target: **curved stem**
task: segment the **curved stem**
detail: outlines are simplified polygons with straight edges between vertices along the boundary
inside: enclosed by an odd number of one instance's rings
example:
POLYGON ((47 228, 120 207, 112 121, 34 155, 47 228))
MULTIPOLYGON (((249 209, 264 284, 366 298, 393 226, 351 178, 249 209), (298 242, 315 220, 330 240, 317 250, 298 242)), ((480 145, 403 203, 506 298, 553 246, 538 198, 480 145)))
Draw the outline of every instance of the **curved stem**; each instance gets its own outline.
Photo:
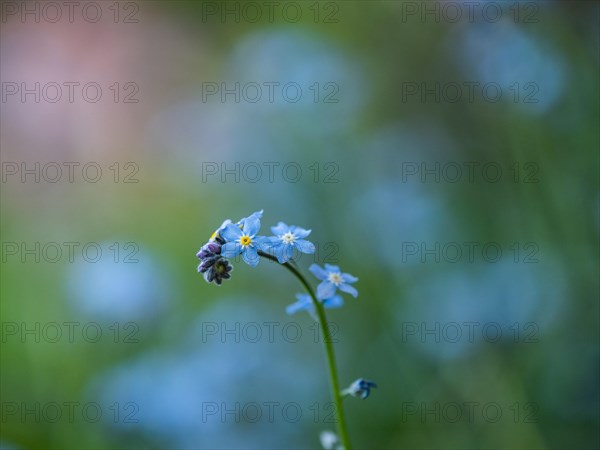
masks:
MULTIPOLYGON (((325 346, 329 369, 330 383, 332 394, 336 409, 337 423, 338 432, 342 443, 345 450, 351 450, 343 408, 343 398, 339 386, 337 368, 335 361, 335 356, 331 338, 331 333, 326 318, 325 311, 323 305, 317 298, 311 286, 306 279, 295 266, 287 263, 281 264, 296 276, 311 297, 316 310, 325 346)), ((277 258, 262 251, 258 251, 260 256, 273 261, 278 262, 277 258)))

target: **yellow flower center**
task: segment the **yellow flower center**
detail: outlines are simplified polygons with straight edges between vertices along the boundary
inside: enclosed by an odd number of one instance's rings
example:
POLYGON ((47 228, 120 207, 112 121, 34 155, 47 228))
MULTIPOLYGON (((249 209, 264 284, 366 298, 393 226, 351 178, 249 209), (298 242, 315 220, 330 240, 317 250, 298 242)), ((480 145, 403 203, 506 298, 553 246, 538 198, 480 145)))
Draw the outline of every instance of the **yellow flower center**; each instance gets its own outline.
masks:
POLYGON ((342 278, 341 273, 337 272, 339 273, 331 273, 328 275, 328 279, 329 281, 337 286, 338 286, 343 282, 342 278))
POLYGON ((240 244, 243 246, 247 246, 251 244, 252 242, 252 238, 251 240, 250 236, 242 236, 240 239, 240 244))
POLYGON ((216 230, 211 236, 209 240, 212 241, 214 241, 218 235, 218 233, 216 230))

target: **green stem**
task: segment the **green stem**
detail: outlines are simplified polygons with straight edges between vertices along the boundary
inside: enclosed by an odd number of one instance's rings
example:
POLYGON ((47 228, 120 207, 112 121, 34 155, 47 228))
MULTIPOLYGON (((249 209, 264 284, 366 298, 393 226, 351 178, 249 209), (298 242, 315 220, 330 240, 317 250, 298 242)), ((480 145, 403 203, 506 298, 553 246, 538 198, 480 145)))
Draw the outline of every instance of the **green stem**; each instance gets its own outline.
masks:
MULTIPOLYGON (((314 291, 306 279, 295 266, 284 262, 283 266, 295 275, 311 297, 316 310, 325 346, 329 370, 330 384, 332 392, 332 396, 336 407, 337 425, 339 435, 342 443, 345 450, 351 450, 343 408, 343 400, 339 386, 337 370, 335 359, 334 351, 331 338, 331 333, 326 318, 325 310, 322 303, 316 297, 314 291)), ((258 255, 278 263, 277 258, 259 250, 258 255)))

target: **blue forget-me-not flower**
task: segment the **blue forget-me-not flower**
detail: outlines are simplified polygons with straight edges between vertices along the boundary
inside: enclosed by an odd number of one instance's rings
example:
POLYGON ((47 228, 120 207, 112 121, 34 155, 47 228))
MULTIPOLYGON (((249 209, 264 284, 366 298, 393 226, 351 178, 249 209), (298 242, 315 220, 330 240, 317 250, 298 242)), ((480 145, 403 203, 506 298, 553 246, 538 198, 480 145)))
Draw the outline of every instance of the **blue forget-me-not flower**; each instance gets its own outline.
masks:
POLYGON ((378 386, 374 382, 360 378, 356 380, 346 389, 341 392, 342 395, 351 395, 355 397, 359 397, 365 400, 370 394, 370 388, 375 388, 378 386))
POLYGON ((221 253, 224 258, 232 258, 241 254, 244 261, 251 266, 256 266, 259 261, 258 250, 261 250, 268 245, 268 239, 263 236, 256 236, 260 228, 260 216, 256 213, 246 218, 241 220, 239 224, 227 224, 220 234, 225 241, 221 248, 221 253))
POLYGON ((309 241, 304 239, 312 232, 308 230, 293 225, 289 226, 283 222, 279 222, 276 226, 271 227, 271 231, 276 236, 269 238, 270 248, 273 255, 277 257, 278 261, 282 264, 288 261, 292 258, 294 250, 295 249, 302 253, 311 254, 315 252, 315 246, 309 241))
POLYGON ((346 273, 342 273, 339 267, 334 265, 325 264, 325 270, 316 264, 312 264, 309 269, 318 279, 323 281, 317 286, 317 297, 321 300, 327 299, 333 297, 338 289, 343 292, 350 294, 356 298, 358 295, 358 291, 352 286, 350 284, 358 281, 358 278, 346 273))

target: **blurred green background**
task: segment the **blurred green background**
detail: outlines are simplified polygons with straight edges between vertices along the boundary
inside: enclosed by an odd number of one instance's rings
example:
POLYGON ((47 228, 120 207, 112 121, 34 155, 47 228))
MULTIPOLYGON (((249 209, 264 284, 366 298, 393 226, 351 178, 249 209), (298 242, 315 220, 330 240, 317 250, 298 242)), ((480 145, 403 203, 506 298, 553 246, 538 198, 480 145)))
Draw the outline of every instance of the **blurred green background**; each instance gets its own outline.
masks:
POLYGON ((264 208, 262 235, 280 220, 312 229, 311 238, 320 251, 297 261, 304 271, 312 262, 337 264, 358 277, 359 297, 327 315, 336 326, 336 350, 342 386, 361 376, 379 383, 368 400, 345 400, 353 446, 366 449, 590 449, 599 447, 598 249, 599 208, 599 3, 590 1, 460 3, 369 1, 329 2, 179 2, 96 2, 87 10, 62 7, 62 18, 44 2, 2 2, 1 34, 2 259, 1 280, 1 449, 181 448, 320 448, 318 433, 333 428, 323 347, 309 314, 285 315, 300 287, 287 272, 266 261, 254 269, 237 260, 232 278, 218 289, 197 275, 195 253, 221 223, 264 208), (101 85, 102 95, 95 103, 81 89, 87 82, 101 85), (64 82, 78 83, 70 102, 64 82), (293 82, 303 90, 299 95, 282 87, 293 82), (62 98, 55 101, 54 83, 63 87, 62 98), (65 164, 76 163, 71 181, 65 164))

